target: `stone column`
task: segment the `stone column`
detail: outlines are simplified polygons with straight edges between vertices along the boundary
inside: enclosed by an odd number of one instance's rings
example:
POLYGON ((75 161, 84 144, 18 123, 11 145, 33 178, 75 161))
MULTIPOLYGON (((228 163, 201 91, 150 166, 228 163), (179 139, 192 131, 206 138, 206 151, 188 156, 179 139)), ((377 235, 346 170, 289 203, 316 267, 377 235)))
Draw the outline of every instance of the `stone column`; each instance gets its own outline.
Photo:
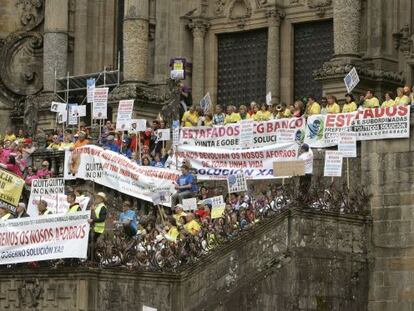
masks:
POLYGON ((266 83, 266 87, 267 93, 271 91, 273 101, 278 103, 280 99, 280 23, 283 16, 280 11, 276 9, 272 9, 267 12, 268 22, 268 32, 267 55, 267 64, 266 83))
POLYGON ((359 54, 361 22, 361 0, 334 0, 333 7, 334 37, 334 46, 335 58, 344 57, 360 58, 359 54))
POLYGON ((87 55, 88 41, 87 43, 88 25, 88 20, 87 16, 88 10, 88 5, 87 0, 76 0, 75 28, 75 33, 74 56, 74 75, 86 74, 87 55))
POLYGON ((192 61, 193 65, 192 70, 192 93, 193 103, 196 104, 204 97, 205 88, 204 90, 205 68, 205 53, 204 38, 209 25, 207 21, 203 19, 198 19, 192 21, 189 25, 190 29, 192 29, 193 37, 193 57, 192 61))
POLYGON ((125 0, 123 28, 123 70, 124 82, 147 82, 148 78, 149 36, 149 0, 125 0))
POLYGON ((55 78, 54 72, 55 68, 57 77, 64 77, 67 73, 67 61, 68 39, 68 0, 45 0, 44 41, 43 70, 43 85, 44 91, 51 92, 54 88, 54 80, 55 78))

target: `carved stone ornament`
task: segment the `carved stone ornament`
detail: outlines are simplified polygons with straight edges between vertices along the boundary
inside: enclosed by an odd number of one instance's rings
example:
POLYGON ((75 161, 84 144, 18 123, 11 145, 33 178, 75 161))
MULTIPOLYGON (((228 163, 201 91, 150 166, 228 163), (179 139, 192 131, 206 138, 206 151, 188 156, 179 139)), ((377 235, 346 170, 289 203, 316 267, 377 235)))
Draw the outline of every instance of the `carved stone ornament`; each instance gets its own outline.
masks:
POLYGON ((322 17, 324 16, 326 11, 332 4, 332 0, 307 0, 307 5, 310 9, 314 9, 316 11, 316 15, 321 18, 322 17))
POLYGON ((245 19, 250 17, 252 13, 252 9, 249 1, 247 0, 232 0, 231 4, 230 2, 229 18, 233 20, 238 20, 245 19))
POLYGON ((400 31, 396 33, 393 33, 393 41, 395 49, 399 50, 401 52, 407 57, 414 55, 413 43, 414 35, 410 34, 409 25, 407 24, 402 27, 400 31))
POLYGON ((226 3, 226 0, 215 0, 214 11, 216 15, 222 15, 224 11, 226 3))
POLYGON ((44 16, 43 8, 44 4, 44 0, 17 0, 16 6, 22 10, 20 16, 20 21, 23 28, 22 30, 28 31, 32 30, 38 26, 43 22, 44 16))
POLYGON ((39 282, 37 279, 34 281, 24 281, 22 285, 18 288, 18 295, 21 305, 27 308, 35 308, 35 310, 39 310, 36 308, 38 308, 44 289, 40 286, 39 282))

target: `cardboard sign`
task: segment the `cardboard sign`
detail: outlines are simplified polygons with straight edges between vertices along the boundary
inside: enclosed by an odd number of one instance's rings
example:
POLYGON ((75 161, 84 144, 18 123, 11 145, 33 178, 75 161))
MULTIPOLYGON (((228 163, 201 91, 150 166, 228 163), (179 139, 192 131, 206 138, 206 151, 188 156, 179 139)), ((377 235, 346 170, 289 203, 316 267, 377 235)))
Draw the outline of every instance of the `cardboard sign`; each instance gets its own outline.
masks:
POLYGON ((8 203, 14 206, 17 206, 19 202, 21 194, 24 184, 24 180, 18 176, 4 169, 0 169, 0 200, 4 202, 8 203))
POLYGON ((94 88, 93 110, 93 119, 107 119, 107 105, 109 88, 94 88))
POLYGON ((269 106, 273 105, 272 104, 272 95, 270 91, 266 96, 266 104, 269 106))
POLYGON ((348 158, 356 158, 357 156, 357 152, 356 137, 355 133, 351 132, 344 132, 339 136, 338 147, 338 151, 342 153, 343 157, 348 158))
POLYGON ((226 204, 224 203, 213 207, 212 206, 211 213, 211 219, 213 219, 220 218, 223 214, 225 210, 226 204))
POLYGON ((247 191, 247 185, 245 176, 242 172, 241 174, 234 175, 230 175, 227 177, 227 181, 229 193, 234 193, 243 192, 247 191))
POLYGON ((349 73, 345 76, 344 81, 348 93, 351 93, 352 91, 360 81, 360 79, 357 72, 355 67, 353 67, 349 73))
POLYGON ((119 103, 118 108, 116 126, 116 130, 121 131, 128 131, 131 125, 131 118, 134 104, 134 100, 121 100, 119 103))
POLYGON ((251 147, 253 143, 253 142, 254 120, 242 120, 240 123, 240 134, 239 143, 241 148, 251 147))
POLYGON ((87 103, 93 103, 94 99, 95 80, 95 79, 92 78, 87 80, 87 103))
POLYGON ((274 162, 273 165, 273 175, 276 177, 284 177, 297 176, 301 176, 305 175, 305 161, 301 160, 292 160, 294 161, 274 162))
POLYGON ((158 141, 169 141, 170 139, 170 129, 160 129, 158 130, 157 131, 157 137, 158 141))
POLYGON ((130 127, 129 131, 133 133, 142 132, 146 131, 147 127, 146 126, 147 122, 146 119, 132 119, 130 122, 130 127))
POLYGON ((188 199, 184 199, 182 200, 183 210, 186 211, 196 210, 197 208, 197 199, 195 198, 190 198, 188 199))
POLYGON ((343 157, 341 152, 337 151, 326 151, 325 154, 324 176, 329 177, 341 177, 342 175, 342 171, 343 157))
POLYGON ((66 111, 64 112, 58 112, 58 114, 57 119, 59 124, 61 124, 67 122, 67 113, 66 111))

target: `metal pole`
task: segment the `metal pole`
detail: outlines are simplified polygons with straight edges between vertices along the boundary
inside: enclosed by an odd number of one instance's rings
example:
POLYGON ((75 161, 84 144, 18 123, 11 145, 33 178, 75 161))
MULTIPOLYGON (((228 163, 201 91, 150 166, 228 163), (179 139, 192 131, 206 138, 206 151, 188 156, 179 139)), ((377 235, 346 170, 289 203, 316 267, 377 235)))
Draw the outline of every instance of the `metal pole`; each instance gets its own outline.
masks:
POLYGON ((117 77, 117 83, 119 86, 120 82, 120 59, 121 53, 122 52, 118 51, 118 60, 117 64, 118 68, 117 77))

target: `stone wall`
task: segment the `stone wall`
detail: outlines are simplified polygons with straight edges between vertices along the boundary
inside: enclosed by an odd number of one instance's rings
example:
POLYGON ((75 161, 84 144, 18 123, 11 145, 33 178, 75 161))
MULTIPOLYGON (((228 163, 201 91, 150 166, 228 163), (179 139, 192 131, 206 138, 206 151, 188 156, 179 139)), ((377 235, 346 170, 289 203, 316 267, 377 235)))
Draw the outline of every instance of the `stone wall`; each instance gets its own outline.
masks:
POLYGON ((55 270, 46 269, 30 270, 13 268, 3 270, 0 282, 0 310, 92 310, 141 310, 143 304, 154 307, 161 311, 198 310, 270 310, 366 310, 368 277, 366 236, 369 232, 369 223, 357 216, 319 215, 312 211, 292 210, 263 222, 226 245, 222 245, 195 265, 177 273, 133 273, 123 270, 66 268, 55 270))

